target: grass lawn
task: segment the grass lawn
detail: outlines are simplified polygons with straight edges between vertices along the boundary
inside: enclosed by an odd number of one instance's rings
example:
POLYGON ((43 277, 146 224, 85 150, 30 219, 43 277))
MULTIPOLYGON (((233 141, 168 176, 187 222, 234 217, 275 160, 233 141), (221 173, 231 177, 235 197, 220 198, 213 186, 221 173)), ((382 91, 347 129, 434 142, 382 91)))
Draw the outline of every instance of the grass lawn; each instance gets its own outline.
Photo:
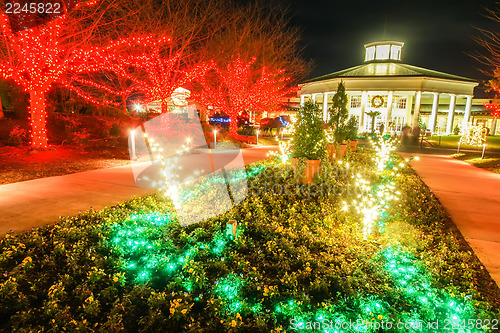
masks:
POLYGON ((467 153, 454 154, 450 156, 455 158, 466 162, 474 166, 485 169, 492 172, 500 173, 500 157, 488 157, 488 153, 483 160, 481 157, 481 153, 467 153))
MULTIPOLYGON (((458 142, 461 136, 459 135, 450 135, 448 136, 433 136, 426 139, 430 142, 436 147, 449 148, 458 148, 458 142)), ((500 136, 488 136, 486 142, 487 146, 487 150, 500 150, 500 136)), ((466 149, 474 149, 482 151, 482 147, 477 147, 462 145, 461 148, 466 149)))
MULTIPOLYGON (((57 224, 40 228, 24 234, 7 234, 0 243, 0 330, 21 332, 40 331, 159 332, 256 332, 311 331, 311 325, 329 325, 327 331, 335 332, 334 323, 357 323, 360 332, 381 332, 374 324, 421 323, 425 329, 430 322, 440 321, 440 327, 455 322, 475 332, 488 331, 477 326, 475 319, 491 319, 500 317, 500 293, 470 248, 453 226, 448 216, 431 192, 410 169, 404 168, 398 176, 391 173, 400 162, 395 156, 386 161, 387 171, 378 171, 373 165, 371 152, 348 154, 344 164, 324 161, 323 175, 318 180, 324 187, 335 191, 312 191, 310 187, 299 187, 290 166, 274 160, 247 167, 250 194, 242 203, 220 216, 186 227, 180 227, 168 200, 156 195, 134 199, 114 207, 61 219, 57 224), (356 210, 358 195, 371 197, 372 204, 381 207, 371 233, 367 234, 362 214, 356 210), (237 219, 240 225, 235 239, 225 232, 227 219, 237 219), (398 200, 375 194, 400 192, 398 200), (367 183, 360 187, 356 174, 362 174, 367 183), (279 196, 277 185, 290 191, 279 196)), ((352 327, 339 331, 355 332, 352 327)))

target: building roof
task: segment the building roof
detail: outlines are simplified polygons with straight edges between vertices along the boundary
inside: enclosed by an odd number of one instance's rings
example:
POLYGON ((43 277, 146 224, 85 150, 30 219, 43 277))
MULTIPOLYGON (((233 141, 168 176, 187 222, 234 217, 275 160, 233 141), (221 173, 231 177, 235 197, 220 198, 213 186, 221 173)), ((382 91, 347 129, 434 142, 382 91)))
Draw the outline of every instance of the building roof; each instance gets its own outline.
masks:
POLYGON ((476 80, 455 75, 440 72, 419 67, 410 65, 395 61, 391 62, 384 61, 382 62, 370 62, 326 75, 314 78, 303 83, 308 83, 339 78, 359 78, 382 77, 426 77, 443 79, 470 82, 477 82, 476 80))

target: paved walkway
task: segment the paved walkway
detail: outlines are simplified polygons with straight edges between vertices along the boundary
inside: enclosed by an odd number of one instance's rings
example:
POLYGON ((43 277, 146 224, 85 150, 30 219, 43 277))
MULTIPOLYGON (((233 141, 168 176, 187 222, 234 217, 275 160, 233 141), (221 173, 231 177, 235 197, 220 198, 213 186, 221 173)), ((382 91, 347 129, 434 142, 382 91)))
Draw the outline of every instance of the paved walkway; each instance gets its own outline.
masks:
MULTIPOLYGON (((154 192, 154 190, 148 190, 139 187, 135 184, 131 165, 119 167, 89 171, 10 184, 0 186, 0 236, 11 230, 19 232, 28 230, 32 228, 56 222, 60 216, 71 216, 92 208, 98 210, 110 205, 119 203, 129 199, 133 196, 140 196, 154 192)), ((245 149, 241 150, 245 164, 249 164, 266 158, 267 153, 277 148, 273 146, 245 149)))
MULTIPOLYGON (((411 166, 439 199, 446 210, 450 215, 453 221, 497 284, 500 287, 500 175, 477 168, 445 155, 411 154, 419 156, 420 160, 411 162, 411 166)), ((407 156, 408 154, 400 153, 407 156)))

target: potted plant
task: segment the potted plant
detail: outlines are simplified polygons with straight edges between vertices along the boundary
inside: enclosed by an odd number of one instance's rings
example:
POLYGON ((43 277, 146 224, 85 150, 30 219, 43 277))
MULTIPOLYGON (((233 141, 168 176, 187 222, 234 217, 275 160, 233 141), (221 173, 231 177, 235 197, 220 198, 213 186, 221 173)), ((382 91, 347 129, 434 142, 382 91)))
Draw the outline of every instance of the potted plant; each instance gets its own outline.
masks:
POLYGON ((332 106, 328 109, 329 115, 328 125, 331 129, 333 138, 336 143, 340 145, 340 153, 343 157, 348 146, 346 140, 357 135, 357 123, 354 117, 349 118, 349 112, 347 107, 348 99, 343 82, 340 82, 338 86, 337 91, 332 98, 332 106))
POLYGON ((354 152, 358 143, 357 137, 358 131, 358 126, 357 121, 355 117, 351 117, 347 122, 345 126, 345 130, 347 139, 350 141, 350 150, 354 152))
POLYGON ((294 158, 306 158, 305 172, 301 174, 301 181, 304 183, 313 183, 314 177, 319 174, 320 168, 320 159, 324 157, 326 153, 326 144, 327 144, 320 111, 318 105, 308 101, 298 110, 298 120, 295 127, 296 129, 293 137, 292 156, 294 158))

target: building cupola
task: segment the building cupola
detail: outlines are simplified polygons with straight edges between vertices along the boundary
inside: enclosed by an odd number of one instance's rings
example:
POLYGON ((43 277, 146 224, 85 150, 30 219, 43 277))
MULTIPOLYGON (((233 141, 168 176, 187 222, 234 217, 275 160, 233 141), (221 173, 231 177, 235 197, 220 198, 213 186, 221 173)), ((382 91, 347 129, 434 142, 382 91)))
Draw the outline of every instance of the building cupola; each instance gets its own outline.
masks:
POLYGON ((370 43, 364 45, 365 49, 365 62, 376 61, 401 61, 402 49, 405 43, 397 41, 378 41, 370 43))

